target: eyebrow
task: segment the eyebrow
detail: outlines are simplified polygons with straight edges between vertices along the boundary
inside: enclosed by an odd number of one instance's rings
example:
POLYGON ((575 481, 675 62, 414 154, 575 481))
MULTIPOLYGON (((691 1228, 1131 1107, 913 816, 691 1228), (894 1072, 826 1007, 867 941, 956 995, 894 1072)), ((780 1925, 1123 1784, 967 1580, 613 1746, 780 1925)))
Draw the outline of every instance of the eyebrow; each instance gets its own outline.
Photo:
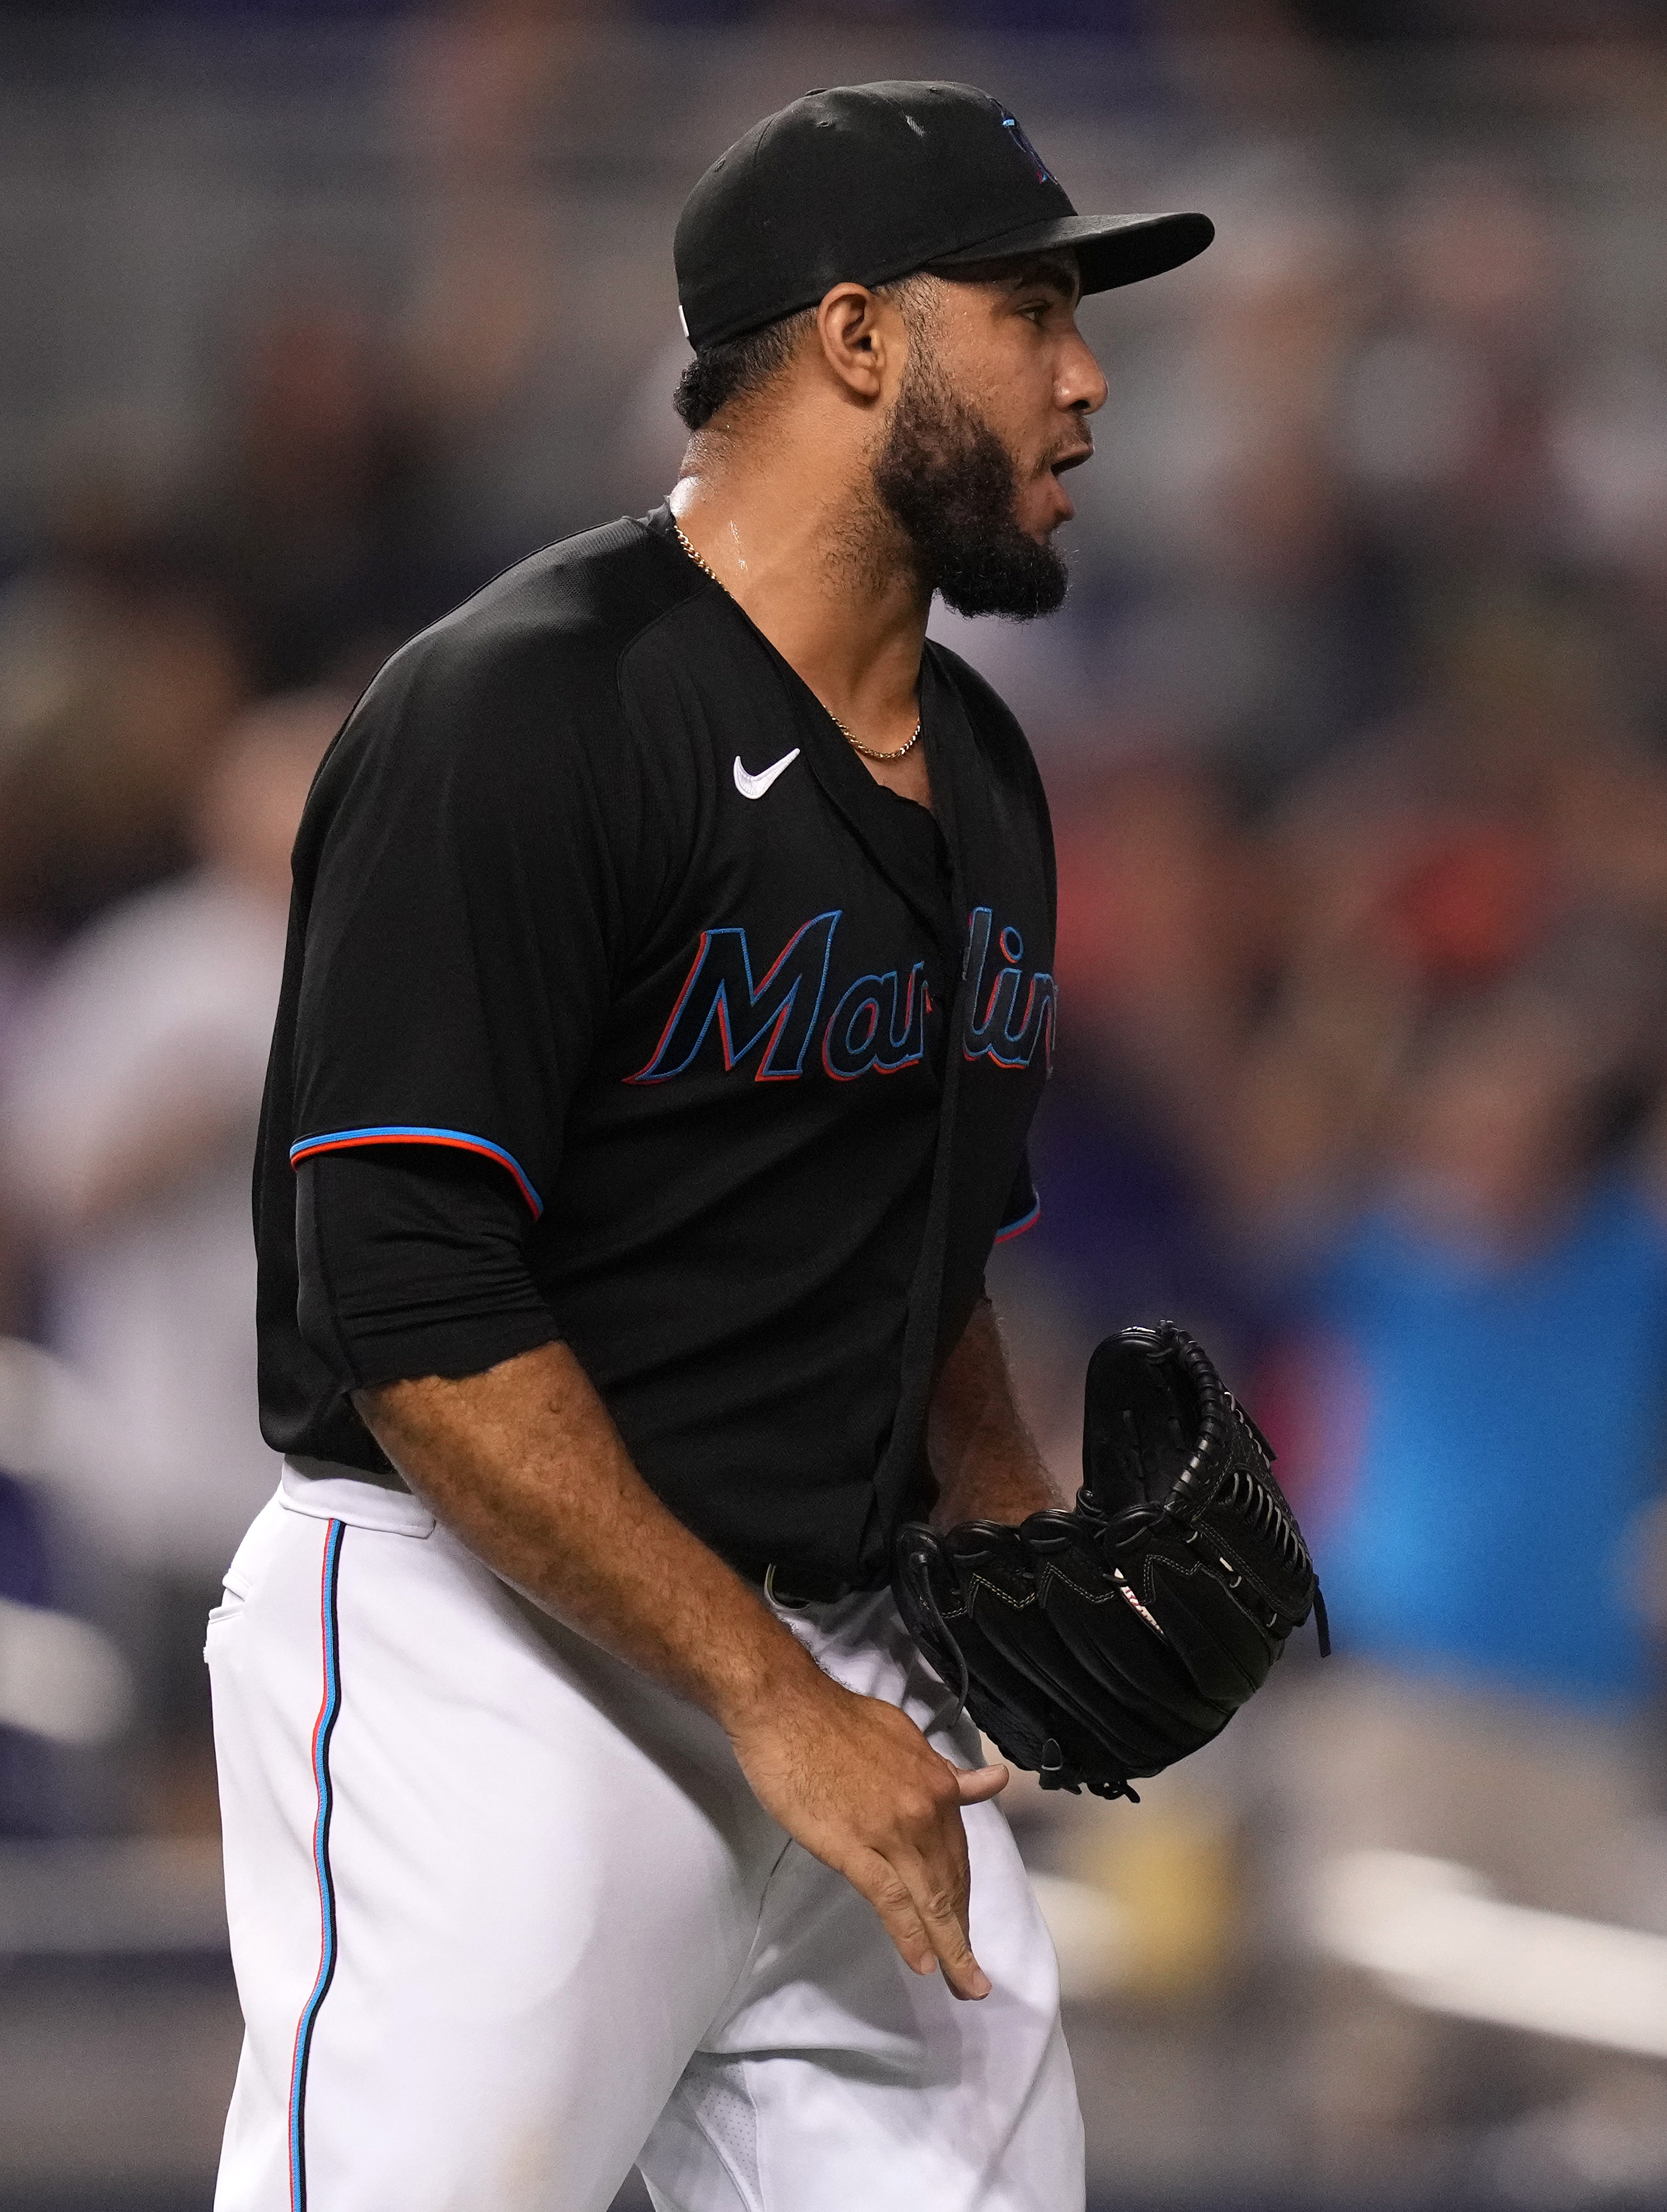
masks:
POLYGON ((949 264, 928 272, 951 283, 1001 285, 1010 294, 1039 283, 1055 291, 1061 299, 1074 302, 1080 297, 1080 274, 1073 253, 1049 250, 1022 258, 996 257, 986 262, 949 264))
POLYGON ((1010 281, 1010 289, 1016 291, 1033 285, 1041 284, 1055 291, 1063 299, 1074 300, 1078 294, 1079 274, 1073 262, 1062 256, 1047 255, 1021 265, 1010 281))

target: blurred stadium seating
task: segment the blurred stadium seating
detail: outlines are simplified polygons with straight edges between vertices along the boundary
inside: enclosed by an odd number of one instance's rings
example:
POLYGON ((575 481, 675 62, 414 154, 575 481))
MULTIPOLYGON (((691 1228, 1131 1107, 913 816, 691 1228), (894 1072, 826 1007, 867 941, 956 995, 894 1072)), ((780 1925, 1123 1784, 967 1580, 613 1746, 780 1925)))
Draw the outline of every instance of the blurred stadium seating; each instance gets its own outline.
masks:
POLYGON ((1035 1147, 1043 1218, 993 1275, 1037 1433, 1070 1476, 1084 1356, 1106 1328, 1168 1313, 1213 1345, 1275 1440, 1333 1595, 1336 1662, 1293 1650, 1269 1693, 1137 1809, 1009 1795, 1062 1954, 1096 2192, 1142 2208, 1647 2206, 1667 2202, 1667 1853, 1659 1638, 1667 1624, 1667 40, 1646 4, 972 4, 249 5, 0 12, 0 2203, 22 2212, 194 2212, 205 2206, 238 2030, 219 1907, 199 1626, 236 1527, 272 1476, 250 1408, 245 1172, 275 970, 286 824, 342 703, 398 641, 535 544, 661 497, 678 463, 671 223, 691 179, 749 120, 812 84, 915 74, 976 79, 1011 103, 1085 208, 1203 207, 1220 242, 1187 270, 1084 309, 1113 387, 1072 531, 1072 597, 1048 625, 937 623, 1013 701, 1048 775, 1061 854, 1061 1057, 1035 1147))

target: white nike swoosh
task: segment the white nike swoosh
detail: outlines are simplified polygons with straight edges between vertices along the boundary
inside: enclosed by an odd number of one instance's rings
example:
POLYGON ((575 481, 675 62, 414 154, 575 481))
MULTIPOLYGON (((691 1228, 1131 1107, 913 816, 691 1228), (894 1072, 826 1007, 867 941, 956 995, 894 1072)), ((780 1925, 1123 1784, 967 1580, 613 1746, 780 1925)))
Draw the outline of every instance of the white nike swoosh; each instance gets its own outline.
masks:
POLYGON ((751 774, 745 769, 739 755, 734 757, 733 776, 736 787, 743 796, 750 799, 760 799, 791 763, 799 757, 800 749, 795 748, 758 774, 751 774))

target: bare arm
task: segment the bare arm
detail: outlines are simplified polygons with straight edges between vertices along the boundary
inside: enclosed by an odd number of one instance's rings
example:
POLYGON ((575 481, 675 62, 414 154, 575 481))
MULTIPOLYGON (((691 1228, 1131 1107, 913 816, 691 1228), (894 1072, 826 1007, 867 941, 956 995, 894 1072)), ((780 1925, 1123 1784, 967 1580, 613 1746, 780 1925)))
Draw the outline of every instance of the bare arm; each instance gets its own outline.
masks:
POLYGON ((826 1678, 756 1593, 668 1511, 636 1471, 611 1418, 576 1359, 564 1346, 551 1343, 474 1376, 395 1382, 355 1395, 363 1419, 411 1486, 480 1559, 551 1614, 709 1713, 727 1732, 745 1778, 764 1806, 806 1848, 850 1881, 876 1909, 905 1961, 924 1974, 940 1960, 955 1995, 982 1997, 989 1988, 967 1941, 969 1867, 959 1807, 995 1795, 1007 1779, 1004 1767, 960 1771, 934 1751, 911 1720, 885 1703, 852 1694, 826 1678))
POLYGON ((1007 1360, 993 1309, 987 1300, 980 1302, 935 1384, 928 1417, 928 1456, 940 1492, 933 1518, 940 1529, 975 1517, 1015 1524, 1032 1512, 1062 1503, 1015 1403, 1007 1360))

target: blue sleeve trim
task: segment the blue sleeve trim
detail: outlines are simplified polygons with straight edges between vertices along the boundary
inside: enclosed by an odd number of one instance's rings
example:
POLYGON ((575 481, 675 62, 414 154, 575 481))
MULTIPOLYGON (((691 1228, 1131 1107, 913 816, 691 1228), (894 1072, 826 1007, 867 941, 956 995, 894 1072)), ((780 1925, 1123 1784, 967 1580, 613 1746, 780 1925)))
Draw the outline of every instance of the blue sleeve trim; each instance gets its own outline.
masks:
POLYGON ((1032 1227, 1039 1218, 1042 1209, 1039 1196, 1033 1202, 1029 1211, 1012 1223, 1003 1225, 997 1232, 994 1242, 998 1244, 1019 1237, 1032 1227))
POLYGON ((381 1125, 324 1133, 301 1139, 289 1148, 291 1167, 318 1153, 365 1146, 408 1143, 436 1145, 471 1152, 491 1160, 510 1173, 536 1220, 542 1215, 544 1201, 513 1154, 488 1140, 467 1133, 421 1125, 381 1125))

